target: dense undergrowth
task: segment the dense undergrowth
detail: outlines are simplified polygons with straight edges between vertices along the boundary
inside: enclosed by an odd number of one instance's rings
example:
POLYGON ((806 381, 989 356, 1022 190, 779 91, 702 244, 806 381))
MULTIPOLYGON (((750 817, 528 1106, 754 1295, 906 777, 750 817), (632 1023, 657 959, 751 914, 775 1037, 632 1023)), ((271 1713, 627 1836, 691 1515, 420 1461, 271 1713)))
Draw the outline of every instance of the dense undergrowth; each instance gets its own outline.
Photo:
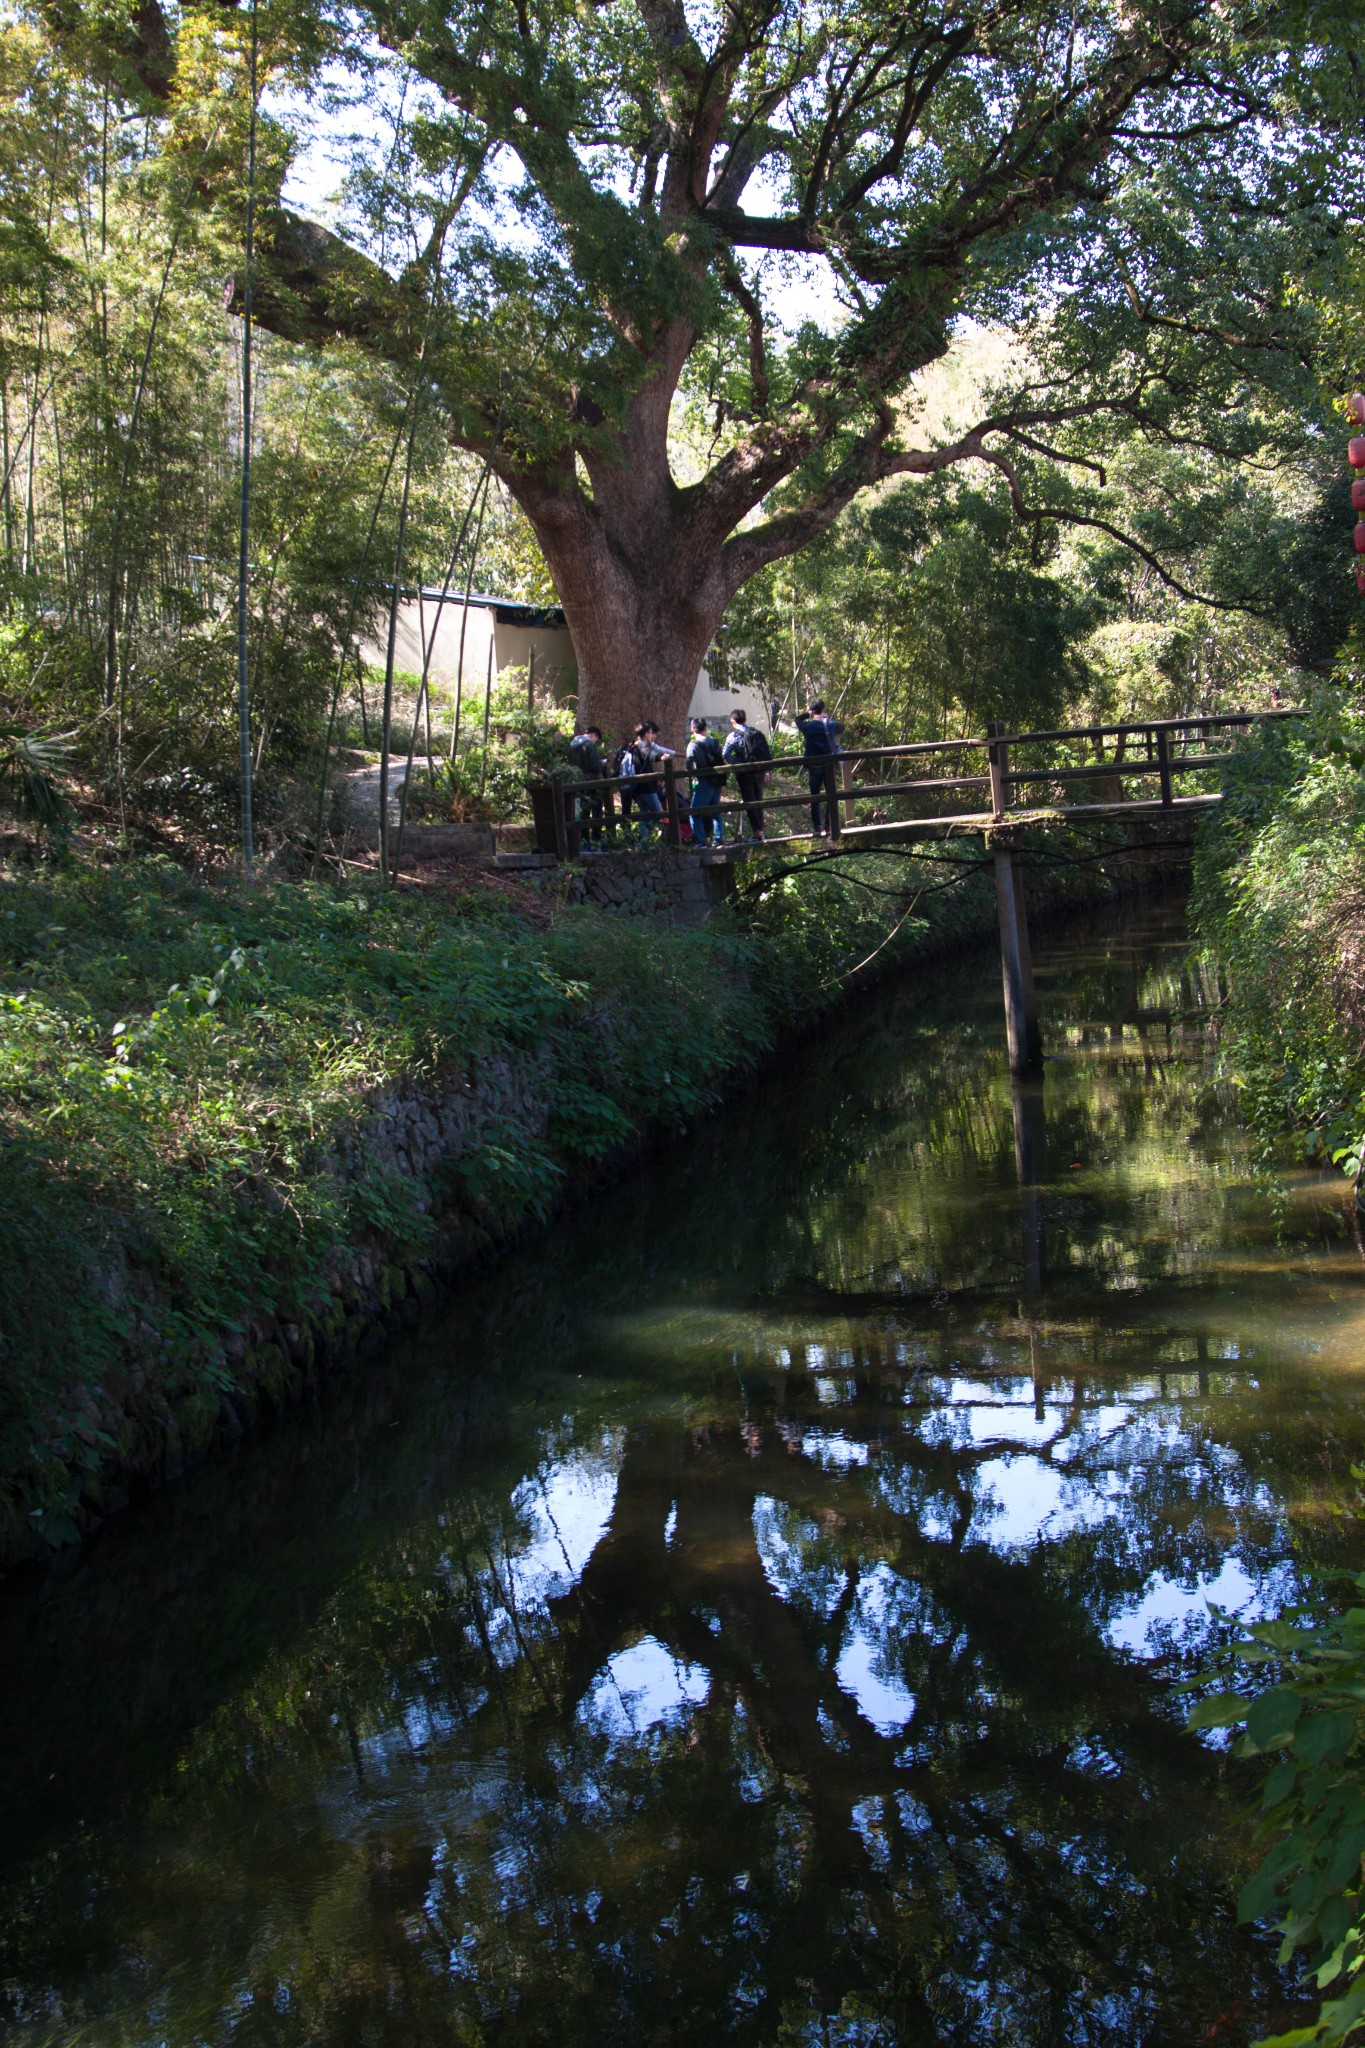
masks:
MULTIPOLYGON (((287 883, 248 892, 196 882, 167 862, 18 871, 0 879, 0 1511, 11 1537, 20 1516, 50 1541, 69 1537, 84 1484, 117 1451, 99 1417, 108 1382, 137 1361, 165 1394, 232 1389, 234 1351, 222 1341, 253 1316, 288 1317, 323 1293, 336 1247, 364 1241, 396 1260, 420 1257, 439 1217, 462 1217, 488 1243, 549 1212, 561 1188, 638 1134, 678 1129, 710 1106, 790 1028, 838 999, 848 970, 930 940, 989 929, 994 913, 988 867, 964 847, 939 867, 883 857, 772 879, 735 913, 704 929, 667 929, 580 909, 530 921, 487 892, 445 900, 287 883), (439 1185, 364 1156, 384 1089, 532 1054, 550 1111, 539 1130, 486 1128, 439 1185)), ((1054 888, 1095 889, 1092 873, 1064 871, 1054 888)))
POLYGON ((1365 1127, 1365 721, 1334 693, 1321 698, 1308 719, 1262 727, 1250 736, 1227 771, 1223 806, 1206 829, 1196 863, 1194 918, 1201 939, 1220 963, 1230 985, 1224 1031, 1227 1065, 1240 1090, 1248 1123, 1270 1152, 1289 1142, 1310 1159, 1331 1160, 1353 1175, 1359 1171, 1365 1127))

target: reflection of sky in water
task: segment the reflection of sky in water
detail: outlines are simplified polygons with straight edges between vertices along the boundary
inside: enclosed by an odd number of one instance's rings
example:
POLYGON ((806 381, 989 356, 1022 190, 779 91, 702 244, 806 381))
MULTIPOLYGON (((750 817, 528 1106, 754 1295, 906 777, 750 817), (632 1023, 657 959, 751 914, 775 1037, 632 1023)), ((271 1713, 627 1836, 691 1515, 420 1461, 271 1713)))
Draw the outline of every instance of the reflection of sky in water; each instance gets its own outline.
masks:
POLYGON ((887 1651, 898 1640, 892 1613, 897 1594, 905 1590, 889 1567, 881 1563, 861 1579, 853 1613, 835 1671, 840 1688, 854 1700, 864 1717, 883 1735, 893 1734, 905 1726, 915 1711, 916 1699, 888 1664, 887 1651))
POLYGON ((650 1635, 612 1657, 600 1673, 579 1709, 578 1718, 620 1740, 636 1739, 656 1728, 676 1724, 709 1696, 709 1677, 703 1668, 680 1661, 655 1638, 650 1635))
POLYGON ((608 1525, 614 1504, 625 1433, 606 1428, 592 1441, 558 1452, 556 1446, 533 1474, 522 1480, 510 1497, 508 1520, 497 1542, 491 1529, 483 1556, 475 1554, 472 1565, 481 1583, 482 1625, 470 1622, 465 1630, 471 1643, 485 1638, 500 1669, 512 1668, 522 1653, 522 1625, 528 1616, 544 1617, 549 1602, 572 1590, 608 1525))
POLYGON ((1046 1407, 1041 1418, 1036 1415, 1030 1395, 1028 1403, 997 1400, 992 1405, 977 1405, 968 1409, 969 1441, 978 1444, 1004 1442, 1045 1445, 1050 1443, 1065 1431, 1066 1415, 1060 1408, 1046 1407))
POLYGON ((800 1444, 802 1451, 827 1471, 840 1471, 853 1467, 861 1467, 867 1463, 869 1455, 868 1444, 847 1436, 831 1432, 809 1430, 802 1433, 800 1444))
POLYGON ((519 1610, 542 1606, 547 1600, 567 1592, 577 1580, 609 1522, 614 1502, 624 1434, 618 1430, 604 1431, 595 1445, 578 1447, 523 1481, 512 1498, 513 1509, 530 1530, 530 1539, 509 1564, 512 1596, 519 1610))
POLYGON ((837 1558, 820 1556, 821 1531, 817 1525, 767 1495, 758 1495, 753 1506, 753 1530, 764 1574, 775 1593, 786 1601, 798 1603, 827 1619, 845 1585, 845 1571, 837 1558))
POLYGON ((1293 1570, 1284 1565, 1258 1588, 1237 1558, 1226 1558, 1216 1574, 1201 1576, 1194 1585, 1181 1585, 1165 1575, 1157 1575, 1149 1583, 1138 1601, 1106 1626, 1105 1635, 1115 1647, 1143 1657, 1161 1652, 1164 1635, 1178 1638, 1193 1627, 1201 1632, 1210 1620, 1209 1608, 1216 1605, 1248 1623, 1274 1615, 1293 1594, 1293 1570))
POLYGON ((1123 1491, 1122 1483, 1108 1474, 1081 1486, 1034 1457, 1022 1456, 987 1461, 977 1468, 978 1500, 973 1519, 974 1533, 998 1549, 1022 1548, 1042 1539, 1056 1540, 1078 1529, 1096 1526, 1112 1513, 1112 1498, 1123 1491))

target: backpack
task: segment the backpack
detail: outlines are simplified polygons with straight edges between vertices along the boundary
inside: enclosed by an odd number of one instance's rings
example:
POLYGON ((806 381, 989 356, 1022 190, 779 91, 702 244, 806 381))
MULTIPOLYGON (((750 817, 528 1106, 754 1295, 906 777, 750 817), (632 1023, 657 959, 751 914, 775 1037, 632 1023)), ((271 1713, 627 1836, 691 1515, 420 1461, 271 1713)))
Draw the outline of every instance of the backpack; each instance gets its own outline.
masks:
POLYGON ((799 725, 807 757, 835 753, 834 738, 829 722, 822 716, 818 715, 810 719, 801 721, 799 725))
POLYGON ((628 744, 618 749, 612 759, 612 771, 618 777, 624 779, 633 779, 637 773, 637 764, 632 746, 628 744))
POLYGON ((656 769, 664 757, 663 750, 657 749, 650 741, 640 740, 625 751, 621 775, 635 779, 635 795, 640 798, 661 793, 656 769))
POLYGON ((705 779, 724 764, 720 743, 710 734, 693 736, 687 749, 686 764, 688 771, 694 778, 705 779))
POLYGON ((772 749, 755 725, 732 725, 724 740, 724 757, 727 762, 738 762, 744 767, 754 762, 769 762, 772 758, 772 749))

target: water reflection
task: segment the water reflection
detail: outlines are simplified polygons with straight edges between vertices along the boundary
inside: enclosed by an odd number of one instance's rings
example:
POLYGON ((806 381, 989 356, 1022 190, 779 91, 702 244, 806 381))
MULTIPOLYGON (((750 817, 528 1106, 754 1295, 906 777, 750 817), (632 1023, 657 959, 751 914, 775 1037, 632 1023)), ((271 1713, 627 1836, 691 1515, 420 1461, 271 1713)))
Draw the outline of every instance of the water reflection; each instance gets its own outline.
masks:
POLYGON ((19 1673, 2 1706, 6 1796, 0 2006, 23 2043, 618 2043, 1233 2044, 1293 2017, 1266 1953, 1230 1921, 1241 1792, 1217 1751, 1186 1736, 1171 1684, 1218 1629, 1209 1604, 1258 1613, 1291 1589, 1295 1540, 1325 1551, 1345 1538, 1321 1506, 1361 1445, 1359 1259, 1328 1196, 1307 1187, 1283 1242, 1204 1072, 1200 989, 1182 981, 1177 934, 1159 928, 1096 948, 1039 948, 1054 1061, 1041 1088, 1009 1082, 992 999, 893 997, 753 1095, 745 1120, 689 1139, 686 1163, 606 1200, 328 1403, 114 1531, 64 1576, 9 1589, 3 1616, 19 1673))

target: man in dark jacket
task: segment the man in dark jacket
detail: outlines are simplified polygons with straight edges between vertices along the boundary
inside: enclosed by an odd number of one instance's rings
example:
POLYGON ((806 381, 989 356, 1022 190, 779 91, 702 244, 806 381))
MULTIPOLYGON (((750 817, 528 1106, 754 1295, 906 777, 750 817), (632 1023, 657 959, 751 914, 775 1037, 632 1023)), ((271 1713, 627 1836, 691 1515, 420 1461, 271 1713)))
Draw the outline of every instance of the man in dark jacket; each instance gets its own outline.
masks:
POLYGON ((745 806, 750 840, 763 844, 765 836, 765 818, 762 797, 767 775, 762 765, 771 760, 771 750, 762 730, 749 726, 744 708, 736 706, 730 713, 731 729, 724 742, 723 759, 735 767, 739 794, 745 806))
POLYGON ((824 699, 814 699, 807 712, 796 720, 807 760, 812 828, 814 836, 828 836, 828 814, 826 758, 837 755, 837 738, 843 726, 828 716, 824 699))
POLYGON ((663 802, 656 770, 674 751, 659 744, 659 729, 656 723, 646 721, 639 725, 632 749, 635 771, 633 790, 635 807, 639 815, 638 835, 642 843, 647 843, 652 837, 663 811, 663 802))
POLYGON ((721 768, 723 758, 721 744, 709 731, 706 717, 692 719, 692 729, 686 753, 686 767, 693 781, 690 809, 694 843, 704 848, 712 838, 716 848, 724 843, 720 805, 724 780, 714 772, 721 768))
MULTIPOLYGON (((601 779, 606 773, 602 755, 602 731, 595 726, 589 726, 571 740, 569 748, 570 760, 586 781, 601 779)), ((604 810, 603 793, 598 789, 578 798, 578 817, 585 845, 592 849, 599 847, 603 838, 604 810)))

